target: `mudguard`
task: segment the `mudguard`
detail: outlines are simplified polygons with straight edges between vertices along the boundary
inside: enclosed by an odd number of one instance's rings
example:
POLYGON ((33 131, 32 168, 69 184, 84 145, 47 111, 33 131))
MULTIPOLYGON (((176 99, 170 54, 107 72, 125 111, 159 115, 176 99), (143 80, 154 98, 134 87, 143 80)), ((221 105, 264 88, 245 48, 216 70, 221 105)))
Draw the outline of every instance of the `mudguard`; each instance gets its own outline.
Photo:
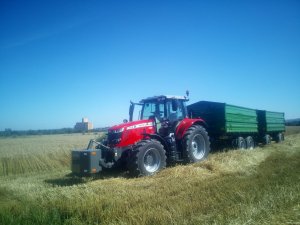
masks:
POLYGON ((207 127, 207 125, 204 120, 200 118, 194 119, 192 119, 186 118, 181 121, 180 120, 179 126, 178 124, 175 132, 175 136, 177 140, 181 140, 187 129, 188 129, 194 124, 198 124, 204 126, 206 129, 207 127))

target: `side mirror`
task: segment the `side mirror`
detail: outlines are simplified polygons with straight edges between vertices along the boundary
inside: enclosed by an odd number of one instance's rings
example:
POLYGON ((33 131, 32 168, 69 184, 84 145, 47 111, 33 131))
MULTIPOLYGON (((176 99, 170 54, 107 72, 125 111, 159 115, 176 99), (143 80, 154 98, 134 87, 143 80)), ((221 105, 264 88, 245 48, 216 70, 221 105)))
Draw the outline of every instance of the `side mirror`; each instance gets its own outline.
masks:
POLYGON ((171 103, 172 103, 172 111, 177 111, 178 107, 178 101, 174 99, 173 99, 171 103))

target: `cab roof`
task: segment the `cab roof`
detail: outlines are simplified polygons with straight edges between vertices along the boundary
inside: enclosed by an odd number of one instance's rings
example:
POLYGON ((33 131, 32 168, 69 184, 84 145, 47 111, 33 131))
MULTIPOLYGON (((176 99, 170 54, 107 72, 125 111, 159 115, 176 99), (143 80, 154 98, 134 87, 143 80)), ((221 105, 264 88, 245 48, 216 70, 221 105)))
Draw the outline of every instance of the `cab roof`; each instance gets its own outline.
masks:
POLYGON ((139 102, 141 103, 148 102, 156 101, 160 101, 168 99, 174 99, 186 101, 190 100, 185 96, 181 96, 169 95, 160 95, 158 96, 149 97, 145 99, 143 99, 139 102))

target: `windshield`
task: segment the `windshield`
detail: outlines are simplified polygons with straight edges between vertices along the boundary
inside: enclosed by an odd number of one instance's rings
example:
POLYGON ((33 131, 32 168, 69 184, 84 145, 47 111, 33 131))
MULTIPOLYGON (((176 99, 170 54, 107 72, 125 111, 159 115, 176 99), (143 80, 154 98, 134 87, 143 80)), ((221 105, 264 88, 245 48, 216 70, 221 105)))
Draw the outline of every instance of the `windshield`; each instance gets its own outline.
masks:
POLYGON ((144 104, 141 116, 141 119, 151 119, 153 117, 157 117, 155 118, 162 119, 164 117, 165 117, 164 103, 162 102, 149 102, 144 104))

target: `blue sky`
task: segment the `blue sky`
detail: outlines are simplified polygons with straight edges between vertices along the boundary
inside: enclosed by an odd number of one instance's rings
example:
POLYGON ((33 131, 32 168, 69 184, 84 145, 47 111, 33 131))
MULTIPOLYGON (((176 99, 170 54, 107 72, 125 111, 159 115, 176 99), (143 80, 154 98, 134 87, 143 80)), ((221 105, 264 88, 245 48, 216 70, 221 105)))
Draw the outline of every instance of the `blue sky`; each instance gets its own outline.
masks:
POLYGON ((190 90, 190 103, 202 100, 225 102, 237 105, 274 111, 284 111, 287 118, 300 118, 300 0, 264 1, 241 0, 207 1, 94 1, 32 1, 0 0, 0 131, 9 128, 16 130, 71 127, 83 117, 87 117, 96 127, 109 126, 119 123, 128 116, 129 100, 138 101, 143 98, 155 95, 164 94, 184 95, 186 90, 190 90))

